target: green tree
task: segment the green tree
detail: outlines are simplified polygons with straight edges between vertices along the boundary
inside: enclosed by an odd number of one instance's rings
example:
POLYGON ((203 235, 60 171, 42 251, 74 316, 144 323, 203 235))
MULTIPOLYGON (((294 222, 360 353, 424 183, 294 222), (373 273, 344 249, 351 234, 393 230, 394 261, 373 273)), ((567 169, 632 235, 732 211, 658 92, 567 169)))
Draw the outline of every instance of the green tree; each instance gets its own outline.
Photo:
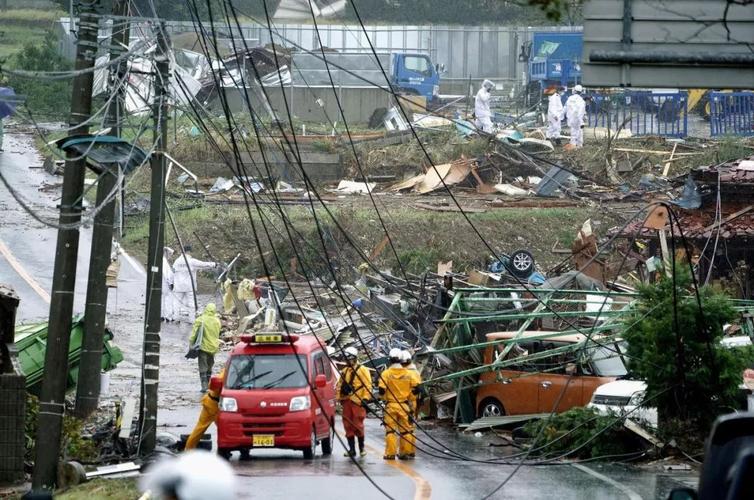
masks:
MULTIPOLYGON (((55 80, 44 80, 32 77, 10 75, 8 79, 8 86, 12 87, 18 95, 26 95, 26 107, 36 116, 43 116, 47 119, 66 119, 70 110, 71 84, 71 79, 55 80)), ((8 63, 10 68, 31 71, 45 72, 50 71, 66 71, 72 69, 72 64, 58 54, 56 36, 50 30, 40 42, 29 42, 16 54, 11 57, 8 63)))
POLYGON ((708 287, 700 287, 698 300, 688 272, 677 271, 675 280, 666 277, 656 284, 640 287, 638 304, 625 321, 627 326, 624 335, 628 343, 629 367, 633 374, 647 383, 646 405, 657 406, 660 430, 673 437, 674 430, 697 431, 705 435, 710 425, 718 415, 731 411, 735 406, 737 387, 741 379, 741 364, 733 350, 722 347, 720 341, 723 335, 722 325, 737 316, 728 298, 708 287))

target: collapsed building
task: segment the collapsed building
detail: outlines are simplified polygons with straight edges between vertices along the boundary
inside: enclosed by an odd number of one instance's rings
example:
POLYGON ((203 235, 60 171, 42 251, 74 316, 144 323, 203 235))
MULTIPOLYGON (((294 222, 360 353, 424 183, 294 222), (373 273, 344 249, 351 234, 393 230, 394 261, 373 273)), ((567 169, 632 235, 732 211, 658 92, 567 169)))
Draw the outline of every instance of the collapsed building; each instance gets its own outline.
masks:
POLYGON ((690 204, 679 202, 673 216, 663 207, 657 207, 645 220, 636 221, 619 231, 619 236, 633 242, 629 251, 638 263, 644 262, 644 274, 658 270, 658 255, 667 260, 674 249, 678 259, 691 259, 699 283, 713 283, 725 288, 733 297, 750 298, 754 292, 754 248, 751 243, 754 238, 754 155, 716 165, 701 167, 691 171, 687 186, 693 184, 697 194, 697 202, 690 204), (645 241, 647 245, 635 245, 636 241, 645 241))

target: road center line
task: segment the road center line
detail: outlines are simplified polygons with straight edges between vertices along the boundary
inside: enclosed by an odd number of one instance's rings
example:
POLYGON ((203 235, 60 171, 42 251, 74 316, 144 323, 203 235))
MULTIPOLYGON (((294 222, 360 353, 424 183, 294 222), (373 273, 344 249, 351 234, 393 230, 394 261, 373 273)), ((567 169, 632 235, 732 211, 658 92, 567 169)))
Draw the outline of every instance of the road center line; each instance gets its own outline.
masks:
MULTIPOLYGON (((400 471, 414 482, 415 488, 414 500, 427 500, 431 498, 431 493, 432 489, 430 483, 426 480, 414 469, 404 462, 393 460, 383 460, 386 464, 400 471)), ((369 444, 365 443, 368 449, 379 457, 382 452, 369 444)))
POLYGON ((0 240, 0 254, 2 254, 10 265, 21 278, 48 304, 51 302, 51 298, 48 292, 29 274, 12 253, 2 240, 0 240))
POLYGON ((582 464, 572 463, 571 466, 581 471, 597 478, 606 483, 607 483, 623 492, 630 500, 642 500, 641 496, 627 486, 604 475, 582 464))

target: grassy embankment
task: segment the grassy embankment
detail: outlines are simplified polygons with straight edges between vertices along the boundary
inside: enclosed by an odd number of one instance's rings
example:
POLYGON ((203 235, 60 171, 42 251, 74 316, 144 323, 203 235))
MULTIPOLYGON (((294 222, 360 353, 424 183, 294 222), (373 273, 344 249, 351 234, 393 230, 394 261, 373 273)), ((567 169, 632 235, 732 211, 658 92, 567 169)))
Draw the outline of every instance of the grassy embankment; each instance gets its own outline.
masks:
POLYGON ((116 500, 133 500, 140 497, 140 493, 137 486, 137 480, 133 478, 125 478, 121 479, 96 479, 56 494, 56 498, 60 500, 72 500, 84 498, 116 500))
POLYGON ((0 11, 0 60, 17 52, 27 43, 42 39, 45 34, 61 16, 67 15, 62 11, 34 9, 11 9, 0 11))
MULTIPOLYGON (((483 268, 491 253, 460 214, 428 212, 404 205, 388 208, 382 212, 400 260, 407 271, 417 273, 435 269, 438 261, 454 260, 456 271, 483 268)), ((567 247, 584 219, 596 216, 605 227, 613 223, 597 209, 577 207, 561 208, 521 208, 501 209, 470 215, 470 219, 496 252, 510 252, 519 248, 529 248, 542 265, 554 264, 560 259, 549 251, 557 241, 567 247)), ((241 266, 245 275, 261 275, 263 270, 246 209, 242 206, 201 205, 194 208, 179 210, 174 207, 171 211, 182 240, 193 244, 195 256, 204 256, 196 235, 209 246, 216 258, 228 261, 238 252, 242 253, 241 266)), ((321 208, 317 209, 330 260, 345 270, 357 266, 362 260, 354 245, 368 255, 385 236, 372 207, 364 204, 359 206, 332 206, 332 218, 321 208), (354 246, 336 225, 335 219, 350 236, 354 246)), ((294 229, 295 247, 307 268, 312 268, 316 276, 327 277, 320 236, 310 210, 302 206, 285 207, 286 216, 294 229)), ((295 253, 276 208, 265 206, 262 210, 262 218, 252 206, 252 219, 260 235, 265 261, 273 273, 280 273, 271 248, 276 250, 286 272, 295 253), (263 220, 272 236, 267 238, 262 227, 263 220)), ((145 256, 148 237, 148 216, 140 215, 128 218, 124 246, 141 258, 145 256)), ((377 265, 398 272, 394 254, 387 246, 376 260, 377 265)), ((166 244, 177 247, 173 229, 167 226, 166 244)))

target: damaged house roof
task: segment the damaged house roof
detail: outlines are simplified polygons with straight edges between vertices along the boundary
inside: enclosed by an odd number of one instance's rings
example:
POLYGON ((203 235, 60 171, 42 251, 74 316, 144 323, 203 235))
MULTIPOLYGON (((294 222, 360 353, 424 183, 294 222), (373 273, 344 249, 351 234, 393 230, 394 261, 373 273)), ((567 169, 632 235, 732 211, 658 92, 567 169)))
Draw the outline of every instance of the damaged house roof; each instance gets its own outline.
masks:
MULTIPOLYGON (((713 166, 700 167, 691 172, 691 176, 698 186, 702 194, 702 205, 700 209, 688 210, 676 208, 681 228, 685 237, 693 239, 705 239, 717 234, 719 226, 719 237, 725 239, 754 239, 754 155, 748 157, 734 160, 713 166), (721 213, 717 215, 718 182, 721 202, 721 213)), ((627 226, 620 234, 625 237, 633 237, 639 230, 642 237, 656 237, 656 230, 644 226, 643 220, 639 220, 627 226)), ((672 230, 677 234, 678 228, 672 230)), ((670 230, 667 224, 665 230, 670 230)), ((619 228, 613 228, 616 233, 619 228)))

